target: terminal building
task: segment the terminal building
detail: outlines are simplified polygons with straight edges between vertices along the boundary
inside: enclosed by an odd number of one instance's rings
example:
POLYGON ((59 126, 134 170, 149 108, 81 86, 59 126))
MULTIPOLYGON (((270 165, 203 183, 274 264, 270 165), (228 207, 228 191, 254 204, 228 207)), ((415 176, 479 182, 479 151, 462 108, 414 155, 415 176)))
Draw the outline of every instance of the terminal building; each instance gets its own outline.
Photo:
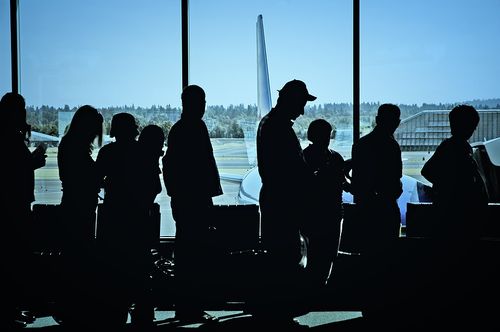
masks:
MULTIPOLYGON (((451 136, 451 132, 448 118, 449 110, 427 110, 406 118, 402 120, 400 125, 395 134, 395 138, 399 143, 402 151, 434 151, 443 140, 451 136)), ((480 121, 470 140, 471 143, 488 141, 495 138, 500 137, 500 109, 489 109, 487 110, 479 110, 480 121)))

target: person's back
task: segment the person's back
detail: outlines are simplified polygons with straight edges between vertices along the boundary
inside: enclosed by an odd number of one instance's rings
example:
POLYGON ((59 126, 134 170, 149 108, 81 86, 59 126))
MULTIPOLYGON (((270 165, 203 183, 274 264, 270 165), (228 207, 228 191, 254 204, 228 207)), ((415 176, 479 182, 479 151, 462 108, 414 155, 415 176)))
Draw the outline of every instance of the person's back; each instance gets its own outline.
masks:
POLYGON ((346 182, 344 174, 344 160, 340 154, 329 148, 332 127, 326 120, 318 119, 310 123, 307 134, 308 138, 312 143, 304 149, 304 157, 314 177, 310 193, 312 217, 305 221, 304 232, 308 239, 307 254, 307 269, 311 277, 311 281, 316 287, 325 285, 329 277, 332 264, 337 255, 340 240, 342 217, 342 192, 346 182))
POLYGON ((163 159, 165 184, 168 195, 182 201, 196 200, 205 201, 221 194, 219 176, 213 155, 213 149, 209 139, 207 127, 201 118, 192 118, 184 116, 172 126, 168 137, 167 150, 163 159))
POLYGON ((138 174, 134 173, 139 169, 139 162, 137 158, 140 152, 138 143, 135 141, 113 142, 109 143, 101 148, 98 155, 97 160, 100 172, 105 175, 104 182, 104 188, 105 192, 104 199, 104 204, 115 206, 123 205, 123 208, 128 208, 127 203, 132 203, 137 202, 138 196, 137 188, 138 186, 138 174))
POLYGON ((147 212, 146 220, 138 227, 136 234, 138 240, 144 241, 143 245, 149 248, 156 247, 159 240, 159 232, 160 230, 159 217, 160 219, 158 207, 155 207, 155 200, 157 196, 162 190, 160 175, 161 171, 159 165, 159 161, 164 153, 163 149, 165 140, 165 135, 162 128, 151 123, 142 129, 138 139, 140 149, 140 153, 137 157, 140 163, 137 176, 141 178, 139 185, 139 203, 147 212))
MULTIPOLYGON (((308 100, 315 100, 314 96, 309 95, 303 81, 293 80, 286 83, 279 93, 279 97, 276 106, 265 116, 260 121, 257 133, 257 156, 258 168, 262 183, 259 198, 260 209, 264 219, 262 223, 262 233, 263 241, 267 241, 267 245, 282 247, 290 254, 294 251, 286 248, 299 249, 299 233, 300 223, 305 216, 307 201, 307 191, 312 175, 305 161, 300 143, 292 127, 295 119, 304 113, 304 106, 308 100)), ((299 256, 299 251, 294 254, 299 256)))
POLYGON ((30 132, 30 127, 26 120, 27 113, 24 97, 16 93, 7 93, 0 99, 0 115, 2 119, 2 126, 1 137, 4 143, 3 152, 6 157, 3 167, 5 174, 3 181, 4 188, 0 195, 0 204, 2 216, 2 233, 5 238, 0 244, 0 256, 4 278, 1 289, 3 306, 0 321, 0 327, 9 330, 19 327, 23 327, 25 323, 16 320, 21 316, 19 306, 20 302, 26 299, 25 285, 27 272, 25 268, 30 265, 29 260, 31 256, 30 239, 29 240, 32 217, 31 204, 35 199, 34 192, 34 170, 45 165, 45 149, 41 146, 31 153, 28 147, 30 132))
POLYGON ((160 178, 161 170, 159 166, 159 159, 164 155, 163 148, 165 140, 165 135, 162 128, 156 125, 148 125, 142 129, 138 139, 141 152, 141 166, 144 178, 142 193, 143 191, 144 206, 151 206, 154 202, 156 197, 162 190, 160 178))
MULTIPOLYGON (((96 159, 96 164, 98 169, 99 175, 103 182, 104 190, 104 197, 103 204, 107 211, 112 211, 116 215, 122 214, 126 217, 136 212, 140 206, 140 201, 141 195, 140 188, 142 179, 140 171, 141 151, 139 144, 136 139, 139 133, 135 118, 130 113, 118 113, 113 116, 111 124, 110 136, 115 138, 115 142, 108 143, 101 148, 96 159)), ((109 235, 115 238, 119 237, 118 233, 133 235, 131 228, 134 225, 126 225, 125 220, 134 218, 126 218, 124 221, 119 218, 112 218, 117 224, 112 226, 118 228, 113 231, 115 235, 109 235)))
POLYGON ((480 174, 477 164, 472 155, 472 148, 468 142, 479 122, 478 112, 471 106, 465 105, 458 105, 449 114, 452 136, 446 139, 440 144, 431 158, 424 164, 421 173, 426 179, 432 183, 432 188, 433 201, 438 217, 435 222, 435 237, 479 238, 481 230, 481 223, 488 201, 485 184, 480 174))
POLYGON ((259 173, 262 181, 262 185, 259 196, 259 205, 261 216, 261 231, 262 243, 268 251, 268 266, 265 267, 266 275, 265 285, 262 289, 262 303, 257 306, 255 314, 266 320, 275 319, 281 324, 289 324, 298 313, 303 314, 304 308, 299 308, 298 304, 307 305, 303 299, 297 299, 305 294, 300 290, 303 286, 303 270, 300 264, 302 256, 300 228, 302 223, 309 218, 308 187, 312 178, 312 173, 305 162, 303 152, 297 137, 292 127, 295 119, 304 114, 304 108, 307 102, 315 100, 315 96, 310 95, 304 82, 297 80, 293 80, 286 83, 280 91, 276 106, 265 116, 260 121, 257 133, 257 160, 259 173), (266 317, 272 311, 274 317, 266 317))
POLYGON ((373 131, 359 139, 352 147, 352 188, 357 209, 362 217, 363 230, 359 230, 366 235, 363 245, 379 247, 399 237, 400 221, 400 213, 397 201, 402 192, 402 166, 401 151, 399 145, 394 139, 393 134, 400 122, 400 110, 396 105, 388 104, 383 104, 379 108, 376 120, 377 124, 373 131))
POLYGON ((70 241, 72 242, 78 239, 93 241, 95 234, 95 214, 98 202, 98 195, 101 186, 94 160, 91 155, 94 141, 97 137, 99 145, 102 140, 102 115, 93 107, 86 105, 79 108, 74 115, 67 133, 61 139, 58 148, 57 162, 63 193, 61 201, 61 205, 65 213, 69 231, 72 235, 70 241))
MULTIPOLYGON (((148 211, 141 202, 143 174, 141 172, 141 150, 136 138, 139 133, 134 116, 128 113, 118 113, 113 116, 111 123, 110 136, 115 138, 115 142, 109 143, 101 148, 96 159, 96 166, 104 184, 104 201, 98 212, 97 235, 97 241, 103 274, 102 287, 102 304, 107 305, 110 316, 109 323, 124 324, 129 306, 137 300, 140 295, 146 279, 145 274, 146 268, 150 266, 150 250, 144 246, 144 241, 141 231, 147 217, 148 211)), ((152 322, 151 314, 148 313, 148 322, 152 322)))
POLYGON ((68 129, 58 145, 57 163, 63 192, 60 207, 62 226, 61 233, 64 239, 61 274, 62 288, 61 297, 58 302, 57 316, 68 326, 81 326, 81 311, 86 310, 89 316, 85 323, 91 324, 96 315, 92 310, 95 297, 95 287, 97 283, 96 270, 95 241, 96 210, 98 203, 98 194, 100 190, 100 183, 94 160, 91 156, 94 140, 98 139, 98 145, 102 140, 102 116, 95 108, 85 104, 75 112, 68 129))
POLYGON ((203 311, 204 307, 209 299, 209 287, 205 284, 212 276, 209 256, 211 252, 209 227, 211 219, 211 210, 213 206, 212 198, 222 194, 220 179, 207 128, 202 119, 206 105, 204 89, 196 85, 190 85, 183 89, 181 96, 183 109, 180 120, 173 125, 169 133, 167 143, 167 150, 162 160, 163 166, 163 177, 167 193, 171 198, 172 215, 176 224, 176 238, 174 251, 176 287, 177 292, 176 303, 176 318, 189 321, 208 321, 216 319, 203 311))
POLYGON ((2 211, 13 211, 13 215, 8 218, 26 218, 31 210, 30 204, 35 200, 34 193, 34 170, 39 167, 43 166, 45 162, 44 151, 40 150, 40 156, 35 160, 35 151, 32 155, 27 145, 30 133, 30 127, 26 122, 26 111, 24 98, 20 95, 15 93, 7 93, 2 98, 0 102, 0 110, 3 121, 2 137, 6 143, 2 150, 9 158, 9 162, 4 165, 5 172, 9 175, 5 179, 4 185, 6 189, 1 192, 1 197, 2 211))
POLYGON ((352 189, 355 204, 357 223, 360 227, 357 231, 360 240, 359 247, 365 271, 363 275, 365 301, 363 311, 363 315, 375 314, 375 317, 395 319, 397 315, 393 310, 398 307, 392 302, 395 301, 399 283, 393 270, 394 258, 397 251, 396 243, 399 237, 401 220, 400 211, 397 201, 402 192, 402 167, 401 150, 393 135, 400 122, 400 108, 393 104, 383 104, 379 107, 376 119, 376 125, 373 131, 361 138, 352 147, 352 189))
POLYGON ((449 114, 451 137, 444 140, 438 147, 431 158, 424 165, 420 173, 432 184, 432 192, 433 204, 435 214, 433 220, 434 226, 431 236, 431 242, 434 246, 433 260, 436 272, 432 294, 434 304, 445 304, 446 310, 432 307, 444 320, 470 316, 470 303, 481 304, 477 291, 481 279, 478 274, 477 258, 480 238, 488 201, 486 188, 475 161, 472 156, 472 148, 468 142, 479 122, 479 114, 474 107, 467 105, 458 105, 451 110, 449 114))

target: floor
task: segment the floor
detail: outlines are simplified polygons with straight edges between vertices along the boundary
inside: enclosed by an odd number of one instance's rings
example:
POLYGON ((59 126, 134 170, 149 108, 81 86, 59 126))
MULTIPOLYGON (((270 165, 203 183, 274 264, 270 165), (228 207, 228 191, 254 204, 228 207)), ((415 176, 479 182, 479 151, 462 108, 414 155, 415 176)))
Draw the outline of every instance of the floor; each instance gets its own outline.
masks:
MULTIPOLYGON (((255 330, 256 326, 252 322, 252 317, 240 311, 207 311, 218 318, 218 322, 210 324, 194 324, 182 325, 174 319, 174 311, 155 311, 155 325, 151 330, 158 331, 164 331, 194 329, 225 331, 255 330)), ((362 316, 360 312, 312 312, 297 318, 299 325, 291 327, 292 330, 303 329, 321 330, 336 327, 335 331, 353 331, 362 326, 362 316)), ((46 317, 38 317, 34 323, 30 324, 22 330, 51 331, 65 331, 66 329, 60 325, 50 316, 46 317)), ((271 326, 266 326, 265 331, 273 330, 271 326)), ((280 326, 279 330, 284 330, 280 326)))

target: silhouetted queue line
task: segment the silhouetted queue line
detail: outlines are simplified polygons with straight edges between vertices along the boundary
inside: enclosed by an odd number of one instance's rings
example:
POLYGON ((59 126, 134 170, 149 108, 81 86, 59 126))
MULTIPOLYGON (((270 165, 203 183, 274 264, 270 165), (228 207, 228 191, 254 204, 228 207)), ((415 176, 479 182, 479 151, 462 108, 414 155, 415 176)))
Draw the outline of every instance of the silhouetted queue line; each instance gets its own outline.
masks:
MULTIPOLYGON (((159 126, 147 125, 140 133, 134 117, 127 113, 114 114, 109 134, 116 140, 101 147, 95 161, 91 155, 95 144, 102 145, 103 117, 94 107, 86 104, 77 110, 58 147, 58 168, 63 190, 61 208, 68 234, 62 274, 64 289, 59 315, 66 324, 81 325, 80 312, 87 312, 86 323, 105 322, 111 326, 124 324, 131 306, 132 324, 141 326, 154 324, 154 309, 149 278, 153 228, 149 216, 154 200, 161 191, 159 160, 163 165, 163 180, 169 197, 176 226, 174 261, 176 297, 174 301, 176 318, 182 321, 212 322, 216 319, 204 311, 205 299, 200 297, 210 285, 203 283, 200 272, 210 270, 209 218, 215 197, 223 193, 210 139, 203 117, 206 105, 204 90, 195 84, 183 89, 181 118, 172 126, 167 139, 159 126), (95 239, 94 223, 101 187, 105 193, 100 213, 104 221, 95 239), (162 150, 166 139, 168 144, 165 156, 162 150)), ((342 191, 352 191, 363 225, 361 254, 368 269, 376 272, 390 267, 391 262, 380 259, 393 250, 399 237, 400 213, 397 201, 402 192, 402 167, 401 150, 393 135, 400 122, 400 108, 393 104, 382 104, 377 112, 375 128, 352 146, 352 175, 350 183, 345 177, 345 162, 339 153, 329 148, 332 125, 323 119, 311 121, 307 134, 310 145, 303 150, 293 129, 294 120, 303 114, 306 103, 316 99, 301 80, 290 80, 279 91, 277 103, 260 121, 257 133, 257 156, 262 185, 259 200, 262 230, 262 242, 268 253, 264 284, 259 294, 249 304, 249 311, 256 319, 282 326, 295 326, 295 317, 309 312, 312 303, 324 290, 329 281, 338 254, 343 216, 342 191), (301 236, 307 240, 307 265, 301 264, 301 236)), ((434 202, 440 222, 436 227, 447 241, 445 245, 465 254, 469 242, 479 238, 478 223, 470 223, 484 212, 488 202, 484 185, 468 141, 479 121, 479 114, 472 106, 458 105, 449 114, 452 136, 442 142, 422 170, 422 175, 433 184, 434 202)), ((4 227, 11 240, 9 250, 2 250, 2 260, 7 268, 9 280, 3 283, 9 309, 4 311, 2 321, 6 326, 16 326, 22 299, 22 262, 29 248, 23 237, 23 229, 30 221, 34 196, 34 170, 45 165, 45 152, 42 147, 30 152, 27 146, 30 132, 24 99, 20 94, 6 93, 0 103, 0 112, 5 120, 3 132, 6 152, 5 188, 1 192, 2 210, 7 218, 4 227)), ((374 305, 385 290, 376 278, 371 278, 368 285, 367 305, 374 305)))

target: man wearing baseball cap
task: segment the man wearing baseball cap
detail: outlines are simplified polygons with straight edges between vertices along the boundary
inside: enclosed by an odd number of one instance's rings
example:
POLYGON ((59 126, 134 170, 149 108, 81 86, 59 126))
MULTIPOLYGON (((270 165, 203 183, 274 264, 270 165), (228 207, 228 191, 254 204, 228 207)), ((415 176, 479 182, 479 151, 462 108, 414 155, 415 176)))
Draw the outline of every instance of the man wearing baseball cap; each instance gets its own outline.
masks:
MULTIPOLYGON (((311 183, 312 173, 308 170, 299 141, 292 127, 295 119, 304 114, 304 107, 308 101, 312 101, 317 98, 310 94, 304 82, 295 79, 286 83, 279 91, 279 95, 276 105, 260 122, 257 133, 257 159, 259 172, 262 180, 259 202, 261 214, 261 224, 263 245, 269 250, 269 265, 267 269, 267 283, 264 292, 264 302, 261 308, 272 307, 273 317, 277 323, 294 324, 293 318, 304 313, 297 304, 301 302, 297 296, 297 287, 300 283, 301 268, 299 264, 302 257, 301 253, 300 224, 306 217, 307 186, 311 183)), ((272 317, 265 317, 266 321, 272 317)))

